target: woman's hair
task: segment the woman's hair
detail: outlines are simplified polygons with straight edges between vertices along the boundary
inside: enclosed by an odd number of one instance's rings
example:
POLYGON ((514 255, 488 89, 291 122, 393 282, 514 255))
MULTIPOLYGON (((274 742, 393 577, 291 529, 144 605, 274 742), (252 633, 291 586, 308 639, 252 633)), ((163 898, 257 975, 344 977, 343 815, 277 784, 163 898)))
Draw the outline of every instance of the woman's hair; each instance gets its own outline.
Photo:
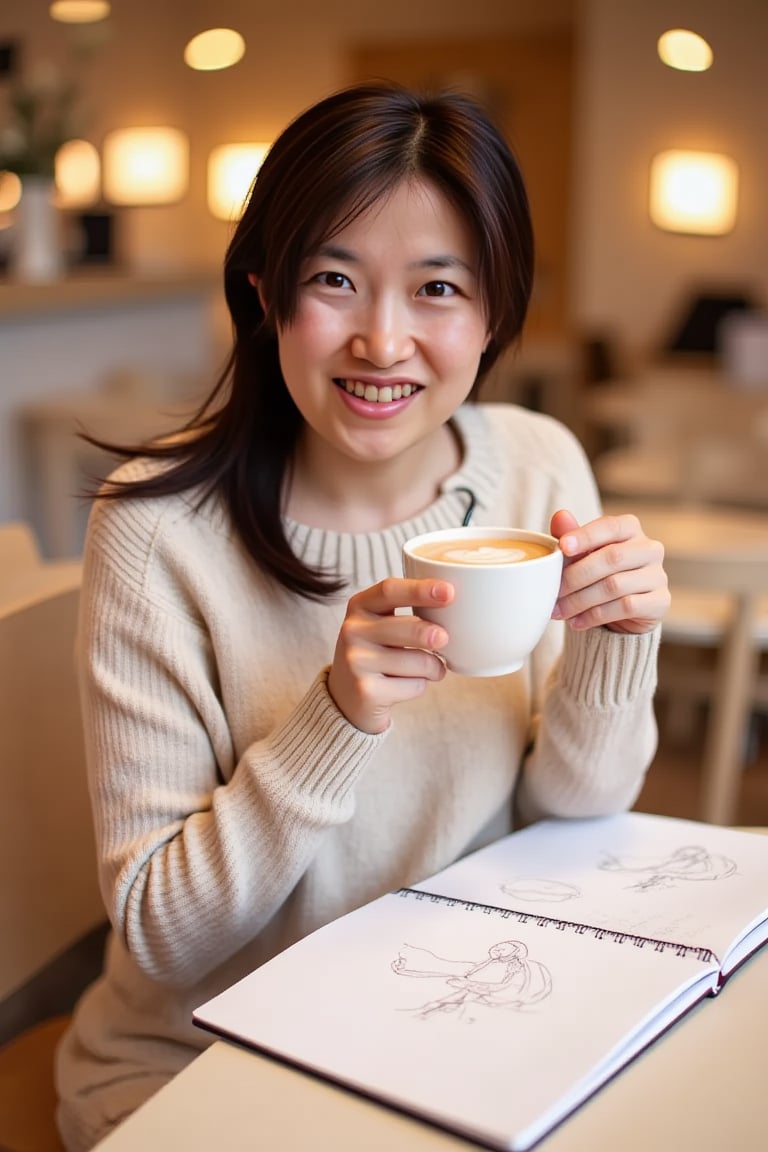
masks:
POLYGON ((216 493, 225 501, 237 533, 257 565, 291 591, 316 598, 338 590, 343 582, 307 567, 291 552, 282 521, 282 492, 303 420, 285 385, 279 362, 277 332, 295 317, 301 264, 323 243, 407 179, 426 179, 449 200, 470 228, 477 248, 480 292, 491 336, 471 394, 502 351, 520 335, 527 310, 533 273, 533 240, 526 190, 512 152, 485 112, 469 97, 454 93, 421 95, 386 82, 346 88, 315 104, 291 123, 275 141, 258 174, 225 257, 223 286, 233 325, 233 349, 215 388, 179 436, 141 446, 100 445, 125 458, 140 453, 169 460, 168 465, 147 479, 106 484, 101 498, 144 497, 197 489, 203 501, 216 493), (248 274, 258 277, 266 312, 248 274))

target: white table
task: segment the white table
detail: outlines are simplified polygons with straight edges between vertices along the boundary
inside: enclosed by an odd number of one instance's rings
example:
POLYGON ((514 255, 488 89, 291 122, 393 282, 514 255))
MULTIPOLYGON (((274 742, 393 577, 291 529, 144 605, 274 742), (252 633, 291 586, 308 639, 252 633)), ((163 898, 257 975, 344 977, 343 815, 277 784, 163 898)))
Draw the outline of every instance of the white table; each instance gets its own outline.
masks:
MULTIPOLYGON (((537 1146, 543 1152, 595 1152, 612 1149, 626 1152, 701 1152, 765 1152, 768 1122, 766 1103, 768 1064, 768 950, 761 952, 734 974, 718 997, 705 1000, 537 1146)), ((461 1152, 477 1146, 260 1055, 218 1041, 98 1146, 99 1152, 160 1152, 178 1148, 190 1152, 254 1152, 255 1148, 277 1152, 461 1152)))
POLYGON ((686 556, 760 556, 768 559, 768 512, 726 508, 713 505, 690 503, 670 503, 650 500, 605 498, 604 510, 609 513, 632 512, 638 516, 646 533, 663 541, 667 550, 686 556))
POLYGON ((583 399, 583 417, 592 437, 607 429, 618 445, 594 453, 593 466, 602 493, 622 497, 679 499, 689 497, 717 499, 768 508, 768 389, 750 391, 736 386, 721 373, 669 370, 647 374, 634 381, 594 386, 583 399))

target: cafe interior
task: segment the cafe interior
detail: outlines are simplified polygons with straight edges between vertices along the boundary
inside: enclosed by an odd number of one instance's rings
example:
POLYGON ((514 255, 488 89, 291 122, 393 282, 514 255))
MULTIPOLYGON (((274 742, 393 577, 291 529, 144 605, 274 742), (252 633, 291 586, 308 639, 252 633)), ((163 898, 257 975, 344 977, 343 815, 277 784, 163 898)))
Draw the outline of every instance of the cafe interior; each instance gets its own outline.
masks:
POLYGON ((380 76, 419 87, 465 89, 489 107, 518 155, 529 189, 538 250, 531 312, 520 346, 495 367, 480 400, 522 404, 553 415, 575 430, 588 452, 607 511, 637 511, 647 532, 664 542, 673 603, 662 628, 657 707, 659 746, 637 809, 722 824, 768 826, 768 104, 765 87, 768 5, 762 0, 473 0, 390 0, 384 5, 335 0, 192 0, 177 5, 138 0, 5 0, 0 11, 0 761, 4 800, 0 814, 0 1044, 0 1147, 59 1149, 47 1120, 50 1102, 34 1106, 39 1131, 25 1144, 30 1107, 15 1129, 8 1100, 38 1091, 50 1058, 38 1029, 56 1028, 100 963, 104 915, 96 879, 72 659, 87 510, 83 484, 110 471, 112 459, 77 435, 137 442, 177 426, 209 390, 227 356, 229 332, 221 284, 221 262, 237 214, 273 137, 302 109, 341 85, 380 76), (59 135, 50 168, 22 153, 31 108, 54 122, 59 135), (26 847, 32 837, 40 846, 33 867, 26 847))

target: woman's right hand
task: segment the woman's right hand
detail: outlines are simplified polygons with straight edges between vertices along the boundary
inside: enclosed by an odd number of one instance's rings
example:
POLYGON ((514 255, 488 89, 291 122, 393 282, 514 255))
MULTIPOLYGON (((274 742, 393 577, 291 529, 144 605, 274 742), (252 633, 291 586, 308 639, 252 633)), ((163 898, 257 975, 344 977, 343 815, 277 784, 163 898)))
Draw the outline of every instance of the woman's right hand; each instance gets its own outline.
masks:
POLYGON ((454 592, 451 583, 429 579, 389 578, 351 597, 339 635, 328 680, 328 689, 336 705, 350 723, 362 731, 372 734, 382 733, 390 724, 390 709, 398 703, 422 695, 429 681, 439 681, 446 675, 445 665, 436 652, 447 643, 448 635, 444 628, 419 617, 418 608, 440 606, 451 602, 454 592), (414 614, 396 614, 395 610, 412 606, 414 614))

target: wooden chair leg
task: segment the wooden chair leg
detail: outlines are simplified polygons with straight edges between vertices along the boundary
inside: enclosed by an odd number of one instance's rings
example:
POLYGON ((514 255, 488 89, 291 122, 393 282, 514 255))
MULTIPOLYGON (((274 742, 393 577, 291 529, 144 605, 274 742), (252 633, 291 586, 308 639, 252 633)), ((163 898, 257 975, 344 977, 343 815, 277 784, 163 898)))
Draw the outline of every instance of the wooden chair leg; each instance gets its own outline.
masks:
POLYGON ((752 644, 755 612, 754 600, 743 596, 739 601, 736 615, 719 658, 715 691, 708 722, 703 763, 701 819, 714 824, 731 824, 736 818, 740 773, 744 763, 745 735, 751 708, 751 688, 756 672, 756 656, 752 644))

